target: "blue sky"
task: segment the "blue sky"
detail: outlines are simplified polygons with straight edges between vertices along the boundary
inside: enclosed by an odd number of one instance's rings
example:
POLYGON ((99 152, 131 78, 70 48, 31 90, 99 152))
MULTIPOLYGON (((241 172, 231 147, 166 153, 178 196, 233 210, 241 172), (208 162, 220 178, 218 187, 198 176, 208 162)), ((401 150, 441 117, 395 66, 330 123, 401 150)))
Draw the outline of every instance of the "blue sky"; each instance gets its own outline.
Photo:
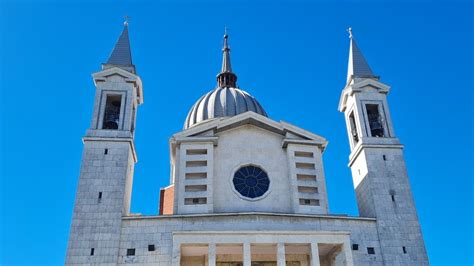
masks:
POLYGON ((393 87, 388 98, 397 136, 404 145, 408 171, 430 260, 433 265, 472 265, 473 189, 472 179, 473 118, 472 113, 473 7, 470 1, 439 2, 427 1, 380 2, 348 1, 339 2, 287 1, 231 1, 225 4, 218 1, 126 1, 40 2, 1 0, 0 5, 0 113, 0 265, 39 264, 57 265, 63 263, 79 171, 82 148, 81 139, 89 125, 93 105, 94 87, 91 76, 107 58, 122 29, 123 15, 130 15, 130 31, 133 59, 144 84, 145 103, 138 110, 136 143, 139 161, 136 168, 132 198, 132 213, 157 214, 160 187, 167 186, 169 179, 168 137, 182 128, 188 110, 201 95, 214 88, 221 57, 220 51, 224 25, 229 28, 233 67, 239 78, 239 86, 256 97, 272 119, 286 121, 325 137, 330 141, 324 159, 331 214, 358 214, 348 162, 349 148, 343 115, 337 111, 339 96, 345 82, 349 41, 346 28, 352 25, 357 42, 375 73, 381 76, 381 81, 393 87))

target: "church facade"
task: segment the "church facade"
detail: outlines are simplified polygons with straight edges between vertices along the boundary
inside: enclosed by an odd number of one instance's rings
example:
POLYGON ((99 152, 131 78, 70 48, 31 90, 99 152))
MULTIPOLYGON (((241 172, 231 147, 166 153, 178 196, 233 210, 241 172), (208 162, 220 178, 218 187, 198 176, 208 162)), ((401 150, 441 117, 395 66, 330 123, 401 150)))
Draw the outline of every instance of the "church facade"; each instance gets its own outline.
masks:
POLYGON ((254 97, 237 86, 237 76, 232 69, 227 34, 224 35, 222 69, 218 75, 216 88, 202 96, 191 109, 185 121, 183 130, 174 134, 169 141, 171 166, 170 185, 160 191, 159 215, 147 216, 130 213, 131 191, 137 157, 134 144, 135 122, 138 107, 144 102, 142 82, 132 61, 127 22, 108 60, 99 72, 93 74, 96 91, 93 115, 90 127, 83 138, 84 148, 66 257, 66 265, 149 265, 290 266, 375 265, 429 265, 428 259, 406 170, 402 146, 394 131, 387 100, 390 87, 380 81, 370 68, 351 34, 347 80, 340 97, 339 110, 344 115, 351 148, 349 159, 360 216, 333 215, 329 212, 323 161, 323 156, 327 143, 325 138, 288 123, 273 121, 254 97))

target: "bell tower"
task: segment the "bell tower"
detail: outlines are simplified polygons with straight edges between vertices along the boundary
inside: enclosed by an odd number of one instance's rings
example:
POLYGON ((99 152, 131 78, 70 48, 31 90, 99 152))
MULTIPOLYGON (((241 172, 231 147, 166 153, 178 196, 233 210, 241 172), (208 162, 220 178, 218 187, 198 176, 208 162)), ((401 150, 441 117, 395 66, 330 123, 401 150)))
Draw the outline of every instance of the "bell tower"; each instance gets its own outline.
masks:
POLYGON ((350 41, 348 69, 346 85, 342 92, 339 105, 339 111, 344 113, 349 139, 351 151, 349 158, 349 165, 351 169, 357 200, 360 215, 364 217, 373 217, 377 219, 377 225, 382 255, 385 265, 428 265, 429 263, 410 186, 403 154, 403 146, 396 136, 389 109, 387 97, 390 90, 389 86, 380 82, 378 76, 374 75, 356 43, 351 30, 349 28, 350 41))
POLYGON ((133 178, 134 166, 137 161, 134 142, 134 136, 137 106, 143 103, 142 83, 132 63, 127 21, 125 22, 123 30, 107 62, 102 65, 102 70, 92 75, 96 88, 94 108, 91 124, 83 139, 84 147, 72 221, 66 257, 66 264, 117 264, 119 250, 122 216, 129 215, 133 178))

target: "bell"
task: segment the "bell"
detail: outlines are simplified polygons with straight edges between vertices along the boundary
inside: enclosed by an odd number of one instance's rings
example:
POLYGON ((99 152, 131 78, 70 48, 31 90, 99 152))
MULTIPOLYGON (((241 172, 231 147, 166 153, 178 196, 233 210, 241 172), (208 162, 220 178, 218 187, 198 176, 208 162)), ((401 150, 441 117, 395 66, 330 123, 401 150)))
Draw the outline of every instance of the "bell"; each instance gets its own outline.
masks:
POLYGON ((383 137, 384 135, 384 130, 382 125, 380 121, 376 120, 377 121, 371 121, 370 124, 371 132, 373 137, 383 137))
POLYGON ((119 122, 120 116, 120 102, 115 101, 110 105, 106 106, 104 118, 104 129, 118 129, 119 122))
POLYGON ((353 129, 351 130, 352 136, 355 142, 358 142, 359 140, 358 134, 356 129, 353 129))

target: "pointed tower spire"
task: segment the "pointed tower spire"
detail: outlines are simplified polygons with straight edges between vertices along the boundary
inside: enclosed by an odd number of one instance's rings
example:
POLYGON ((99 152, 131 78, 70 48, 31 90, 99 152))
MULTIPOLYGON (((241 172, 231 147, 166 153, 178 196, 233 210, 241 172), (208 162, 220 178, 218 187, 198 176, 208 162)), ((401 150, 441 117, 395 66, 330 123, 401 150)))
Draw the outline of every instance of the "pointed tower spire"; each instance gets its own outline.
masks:
POLYGON ((118 67, 123 69, 132 73, 136 73, 135 67, 132 62, 131 50, 130 45, 128 30, 128 17, 125 17, 124 27, 122 32, 115 45, 107 61, 107 63, 103 64, 103 69, 114 67, 118 67))
POLYGON ((230 54, 230 49, 228 43, 228 39, 227 28, 225 28, 225 31, 223 43, 223 50, 222 48, 223 53, 222 66, 221 71, 217 76, 218 86, 223 88, 226 87, 236 87, 237 76, 232 72, 230 54))
POLYGON ((352 78, 379 78, 374 75, 372 71, 364 57, 362 53, 358 47, 353 36, 352 28, 348 28, 349 35, 350 41, 349 58, 348 62, 347 83, 351 82, 352 78))

